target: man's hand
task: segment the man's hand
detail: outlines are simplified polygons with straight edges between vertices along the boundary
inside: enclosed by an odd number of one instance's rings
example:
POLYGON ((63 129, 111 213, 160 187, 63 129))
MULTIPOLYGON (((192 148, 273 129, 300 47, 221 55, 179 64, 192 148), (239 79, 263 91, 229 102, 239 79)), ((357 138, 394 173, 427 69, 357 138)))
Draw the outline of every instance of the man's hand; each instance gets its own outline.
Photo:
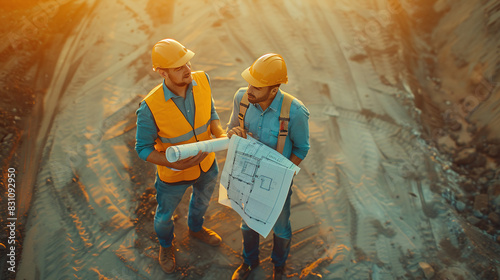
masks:
MULTIPOLYGON (((230 138, 233 136, 231 135, 237 135, 243 138, 246 138, 246 130, 241 128, 240 126, 235 126, 237 127, 234 127, 230 130, 227 133, 227 137, 230 138)), ((252 136, 251 134, 248 135, 252 136)))
POLYGON ((176 169, 183 170, 199 164, 200 162, 204 160, 209 153, 207 152, 203 152, 200 150, 197 155, 172 163, 169 164, 168 167, 176 169))

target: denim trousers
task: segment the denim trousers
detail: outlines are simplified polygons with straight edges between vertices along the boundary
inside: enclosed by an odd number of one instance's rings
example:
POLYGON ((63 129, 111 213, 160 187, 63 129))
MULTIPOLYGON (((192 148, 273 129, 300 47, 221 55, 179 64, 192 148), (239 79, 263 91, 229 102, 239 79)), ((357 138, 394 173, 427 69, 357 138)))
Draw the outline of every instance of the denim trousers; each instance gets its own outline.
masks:
POLYGON ((191 230, 196 232, 201 230, 204 220, 204 215, 208 207, 214 188, 216 184, 219 170, 216 159, 209 170, 206 172, 201 171, 199 178, 193 181, 174 183, 168 183, 164 182, 156 175, 155 187, 157 192, 156 194, 157 206, 154 219, 154 228, 160 243, 161 247, 171 247, 174 236, 174 224, 172 218, 174 212, 181 200, 186 190, 192 185, 193 189, 190 199, 188 215, 188 225, 191 230))
MULTIPOLYGON (((290 204, 292 189, 290 188, 288 195, 281 212, 273 228, 274 233, 273 248, 271 258, 274 266, 279 267, 284 266, 288 257, 290 249, 292 233, 290 219, 290 204)), ((242 220, 241 228, 243 237, 243 259, 246 264, 252 266, 259 263, 259 251, 260 237, 258 233, 253 230, 242 220)))

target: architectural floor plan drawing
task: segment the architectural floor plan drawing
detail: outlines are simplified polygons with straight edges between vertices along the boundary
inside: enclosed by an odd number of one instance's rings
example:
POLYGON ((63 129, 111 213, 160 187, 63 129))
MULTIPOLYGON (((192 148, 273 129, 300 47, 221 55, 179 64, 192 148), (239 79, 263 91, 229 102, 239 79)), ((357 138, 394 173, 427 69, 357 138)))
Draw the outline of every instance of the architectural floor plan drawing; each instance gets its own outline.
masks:
POLYGON ((260 234, 265 237, 269 234, 281 211, 287 196, 293 177, 300 169, 291 162, 276 151, 272 149, 252 138, 244 139, 240 137, 233 136, 230 142, 225 164, 224 169, 221 175, 221 185, 219 193, 219 202, 234 209, 250 227, 260 234))

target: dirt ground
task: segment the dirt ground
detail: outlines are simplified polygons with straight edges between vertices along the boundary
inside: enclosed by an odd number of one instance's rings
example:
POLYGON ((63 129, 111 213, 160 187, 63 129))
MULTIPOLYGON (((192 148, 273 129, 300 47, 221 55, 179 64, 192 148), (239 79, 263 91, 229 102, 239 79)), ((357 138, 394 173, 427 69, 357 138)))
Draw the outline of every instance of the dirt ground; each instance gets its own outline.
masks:
MULTIPOLYGON (((166 37, 177 39, 196 53, 192 61, 194 69, 208 72, 217 109, 224 126, 231 112, 233 93, 245 84, 239 73, 266 52, 278 52, 287 60, 289 83, 282 88, 303 101, 310 111, 311 148, 292 187, 292 247, 287 267, 287 279, 498 279, 500 224, 500 114, 499 49, 500 5, 495 1, 422 1, 376 0, 204 1, 58 0, 13 2, 9 0, 0 5, 0 78, 0 148, 2 167, 1 178, 0 223, 7 224, 8 168, 16 169, 16 274, 8 271, 8 229, 0 231, 2 279, 228 279, 241 262, 240 217, 233 211, 217 203, 218 190, 214 192, 205 223, 223 237, 222 247, 212 248, 188 238, 186 221, 189 191, 174 215, 178 268, 173 275, 164 275, 157 262, 159 245, 152 225, 155 207, 154 166, 139 159, 135 152, 135 111, 142 98, 161 80, 151 69, 150 50, 154 43, 166 37)), ((261 239, 261 266, 250 279, 266 279, 272 276, 272 238, 261 239)), ((220 170, 224 168, 225 152, 216 153, 220 170)))

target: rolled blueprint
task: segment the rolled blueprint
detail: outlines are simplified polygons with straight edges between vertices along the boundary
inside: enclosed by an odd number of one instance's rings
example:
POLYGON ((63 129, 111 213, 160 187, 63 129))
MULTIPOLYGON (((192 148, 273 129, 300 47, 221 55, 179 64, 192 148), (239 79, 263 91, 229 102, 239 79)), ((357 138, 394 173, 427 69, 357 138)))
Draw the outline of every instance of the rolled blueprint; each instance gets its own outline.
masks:
POLYGON ((225 137, 203 141, 181 145, 173 146, 167 148, 166 153, 166 157, 169 162, 174 162, 196 155, 200 150, 203 152, 215 152, 227 149, 229 144, 229 138, 225 137))

